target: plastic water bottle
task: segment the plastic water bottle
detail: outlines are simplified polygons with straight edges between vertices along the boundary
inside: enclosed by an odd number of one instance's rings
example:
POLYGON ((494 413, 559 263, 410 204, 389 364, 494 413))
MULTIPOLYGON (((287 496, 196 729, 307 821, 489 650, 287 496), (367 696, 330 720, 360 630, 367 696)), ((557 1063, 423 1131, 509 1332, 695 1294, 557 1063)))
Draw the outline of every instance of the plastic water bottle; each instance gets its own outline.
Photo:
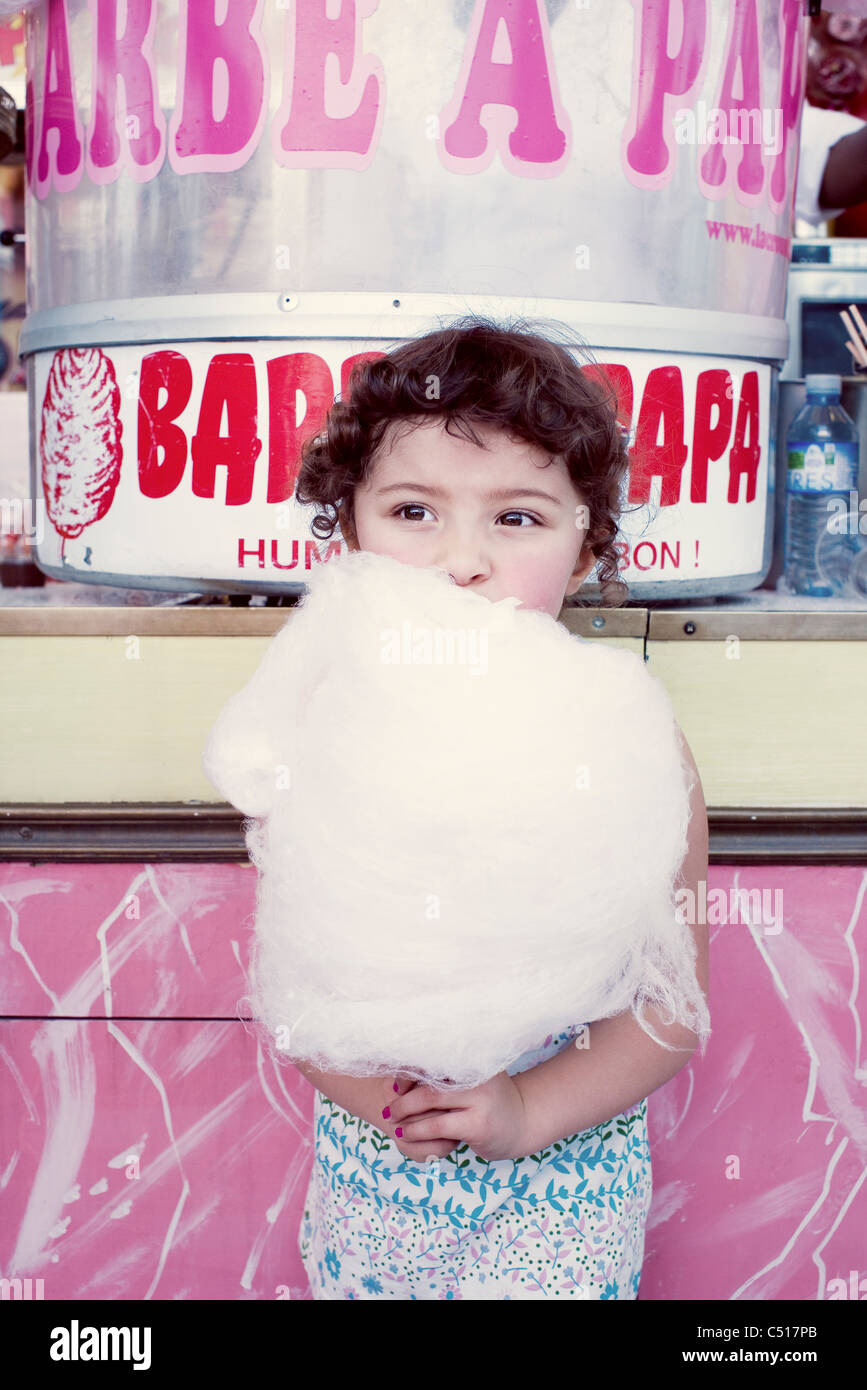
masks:
POLYGON ((844 592, 859 546, 850 524, 850 493, 858 487, 859 444, 857 426, 840 404, 841 376, 813 374, 805 376, 806 401, 789 426, 786 439, 788 461, 784 555, 785 584, 796 594, 827 598, 844 592))

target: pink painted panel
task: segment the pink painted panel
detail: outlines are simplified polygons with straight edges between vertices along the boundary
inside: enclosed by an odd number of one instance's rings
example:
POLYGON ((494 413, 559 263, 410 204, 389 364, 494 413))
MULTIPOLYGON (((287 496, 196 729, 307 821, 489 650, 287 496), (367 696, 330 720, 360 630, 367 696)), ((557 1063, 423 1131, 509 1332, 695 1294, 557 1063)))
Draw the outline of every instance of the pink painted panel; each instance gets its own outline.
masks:
MULTIPOLYGON (((255 900, 255 874, 248 865, 0 865, 0 1141, 0 1273, 45 1280, 45 1299, 262 1299, 310 1297, 295 1243, 310 1164, 312 1088, 292 1067, 278 1069, 258 1055, 254 1035, 238 1020, 255 900)), ((860 867, 715 868, 709 872, 709 918, 719 889, 726 905, 711 931, 711 1009, 714 1033, 703 1060, 696 1059, 650 1100, 654 1188, 641 1299, 824 1300, 865 1280, 862 1233, 867 1227, 867 1115, 864 1102, 864 989, 858 966, 864 951, 866 872, 860 867), (757 890, 752 926, 732 897, 731 889, 757 890)))
POLYGON ((256 870, 250 864, 58 864, 23 866, 0 864, 0 886, 4 923, 0 939, 0 1013, 76 1014, 92 1018, 125 1015, 152 1017, 237 1017, 245 989, 244 968, 255 909, 256 870))
POLYGON ((867 1294, 864 1234, 867 1229, 867 1066, 865 1062, 867 979, 860 965, 867 954, 867 872, 858 866, 711 868, 710 887, 778 890, 782 931, 773 924, 752 927, 731 922, 711 928, 711 1013, 714 1033, 703 1061, 695 1059, 650 1101, 650 1127, 655 1179, 641 1294, 652 1299, 821 1300, 867 1294))
POLYGON ((3 1220, 0 1224, 0 1264, 7 1277, 43 1278, 45 1299, 184 1300, 237 1300, 311 1297, 295 1243, 310 1166, 312 1087, 292 1069, 279 1072, 257 1058, 255 1045, 240 1021, 153 1020, 141 1022, 71 1021, 6 1021, 0 1025, 0 1048, 4 1069, 2 1107, 3 1220))

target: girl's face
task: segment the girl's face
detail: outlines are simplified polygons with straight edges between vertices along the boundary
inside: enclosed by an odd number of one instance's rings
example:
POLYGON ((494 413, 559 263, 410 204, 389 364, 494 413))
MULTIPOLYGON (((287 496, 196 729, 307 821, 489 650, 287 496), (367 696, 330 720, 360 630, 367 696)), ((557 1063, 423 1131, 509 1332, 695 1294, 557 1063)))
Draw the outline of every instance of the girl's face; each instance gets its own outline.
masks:
POLYGON ((462 436, 447 434, 443 417, 423 422, 395 439, 392 426, 386 431, 367 479, 354 490, 354 538, 348 525, 344 536, 350 549, 382 554, 417 567, 441 567, 458 583, 494 601, 511 596, 519 598, 523 607, 558 616, 565 597, 574 593, 595 564, 595 556, 582 550, 589 516, 562 460, 553 458, 540 447, 511 439, 498 428, 472 425, 486 446, 484 450, 462 436))

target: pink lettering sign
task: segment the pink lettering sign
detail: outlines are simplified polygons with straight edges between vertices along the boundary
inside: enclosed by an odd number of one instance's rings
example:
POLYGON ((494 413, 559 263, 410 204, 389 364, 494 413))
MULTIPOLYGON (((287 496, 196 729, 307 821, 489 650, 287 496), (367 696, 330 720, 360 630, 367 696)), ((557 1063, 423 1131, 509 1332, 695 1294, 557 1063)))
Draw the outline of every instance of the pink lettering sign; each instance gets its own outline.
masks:
POLYGON ((144 183, 156 175, 163 161, 165 153, 165 119, 159 107, 157 82, 152 50, 157 16, 157 0, 126 0, 123 33, 118 32, 120 0, 89 0, 93 37, 93 111, 87 138, 87 171, 93 183, 106 184, 117 179, 122 168, 126 168, 134 179, 144 183), (123 82, 124 110, 122 117, 118 105, 118 77, 123 82))
POLYGON ((632 0, 635 11, 632 93, 630 116, 622 139, 621 158, 626 178, 639 187, 657 189, 667 185, 676 165, 672 115, 675 107, 688 107, 700 87, 706 62, 707 0, 632 0))
POLYGON ((379 60, 361 53, 361 23, 377 9, 378 0, 344 0, 337 18, 329 16, 327 0, 296 0, 292 14, 287 13, 284 96, 272 126, 272 146, 276 162, 287 167, 324 167, 364 169, 372 162, 378 142, 385 110, 385 73, 379 60), (340 82, 328 81, 329 57, 336 58, 340 82))
POLYGON ((752 370, 745 373, 743 378, 734 435, 729 457, 729 483, 727 497, 728 503, 737 503, 740 499, 740 479, 745 478, 745 501, 749 503, 756 500, 758 470, 761 457, 761 440, 758 372, 752 370))
MULTIPOLYGON (((386 113, 386 81, 382 62, 361 50, 364 21, 379 11, 379 0, 283 0, 282 52, 266 53, 263 32, 266 0, 177 0, 177 98, 171 117, 163 114, 155 55, 159 23, 169 20, 160 0, 76 0, 75 41, 81 25, 92 46, 90 72, 73 73, 67 0, 45 0, 38 19, 30 21, 27 169, 29 185, 38 198, 75 189, 85 169, 93 184, 114 184, 125 170, 137 183, 151 180, 167 159, 175 173, 236 171, 252 158, 269 118, 270 61, 282 69, 282 101, 269 127, 273 157, 284 168, 367 168, 376 155, 386 113), (76 103, 76 76, 90 119, 85 139, 76 103)), ((726 32, 711 34, 711 17, 727 12, 721 0, 632 0, 633 42, 630 109, 619 148, 625 179, 642 190, 660 190, 672 181, 677 158, 690 158, 702 198, 766 204, 778 219, 791 213, 800 111, 805 76, 807 27, 801 0, 780 0, 776 12, 763 0, 728 0, 726 32), (779 90, 762 92, 770 68, 762 46, 780 43, 779 90), (698 101, 711 51, 723 53, 711 96, 698 101)), ((498 158, 509 173, 521 178, 554 178, 564 170, 573 152, 572 126, 560 97, 547 8, 541 0, 475 0, 451 100, 439 111, 437 157, 449 172, 482 173, 498 158)), ((761 247, 738 226, 726 239, 761 247)), ((570 8, 561 15, 562 27, 578 22, 570 8)), ((617 201, 615 170, 605 191, 617 201)), ((578 197, 589 192, 576 178, 578 197)), ((421 141, 419 159, 429 158, 421 141)))
POLYGON ((315 435, 324 425, 327 413, 334 400, 333 381, 329 365, 320 355, 300 352, 269 359, 267 363, 269 402, 269 462, 267 503, 284 502, 293 495, 300 462, 301 438, 315 435), (303 395, 306 406, 303 423, 298 423, 296 402, 299 391, 303 395))
POLYGON ((778 23, 780 38, 781 70, 778 105, 782 112, 782 148, 773 163, 769 185, 769 199, 772 210, 778 214, 785 209, 791 217, 796 187, 794 171, 797 159, 797 144, 790 138, 799 128, 800 114, 806 80, 806 32, 800 0, 780 0, 778 23))
POLYGON ((231 171, 241 167, 251 155, 261 136, 268 104, 269 70, 262 35, 262 0, 232 0, 231 4, 224 3, 225 18, 217 24, 214 1, 184 0, 179 9, 179 95, 169 128, 169 160, 176 172, 231 171))
POLYGON ((690 502, 703 503, 707 502, 708 464, 722 459, 729 442, 733 415, 733 380, 727 369, 710 369, 699 373, 696 385, 690 489, 690 502), (710 423, 716 410, 716 424, 710 423))
POLYGON ((76 106, 68 39, 68 22, 65 0, 49 0, 46 17, 46 44, 41 127, 37 135, 36 182, 35 193, 38 198, 43 198, 53 183, 59 191, 69 191, 77 186, 81 177, 83 165, 82 129, 76 106))
POLYGON ((25 86, 25 170, 28 187, 33 187, 33 154, 35 138, 35 117, 34 88, 32 78, 28 77, 25 86))
POLYGON ((249 353, 225 353, 216 355, 211 361, 203 388, 197 430, 190 440, 190 451, 193 464, 191 486, 196 497, 213 498, 217 495, 216 471, 218 467, 226 469, 225 503, 228 507, 248 504, 252 495, 255 464, 263 444, 257 433, 257 391, 254 359, 249 353), (219 431, 225 410, 227 425, 226 435, 219 431))
POLYGON ((571 154, 571 123, 559 98, 546 11, 536 0, 477 0, 454 98, 441 112, 442 135, 437 148, 444 167, 460 173, 476 173, 489 167, 497 151, 506 169, 524 177, 549 178, 558 176, 571 154))
POLYGON ((760 82, 761 71, 756 0, 733 0, 724 69, 714 102, 715 109, 723 114, 722 125, 725 139, 709 144, 698 166, 699 185, 706 198, 716 197, 733 183, 737 201, 750 206, 756 205, 763 196, 765 169, 762 154, 763 134, 772 127, 772 112, 763 112, 760 82))
POLYGON ((631 464, 628 497, 629 502, 649 502, 652 479, 661 478, 660 506, 676 505, 681 496, 681 475, 688 456, 688 447, 685 437, 685 408, 682 373, 678 366, 663 366, 652 369, 648 375, 639 412, 634 446, 630 451, 631 464), (659 442, 660 431, 664 438, 659 442))

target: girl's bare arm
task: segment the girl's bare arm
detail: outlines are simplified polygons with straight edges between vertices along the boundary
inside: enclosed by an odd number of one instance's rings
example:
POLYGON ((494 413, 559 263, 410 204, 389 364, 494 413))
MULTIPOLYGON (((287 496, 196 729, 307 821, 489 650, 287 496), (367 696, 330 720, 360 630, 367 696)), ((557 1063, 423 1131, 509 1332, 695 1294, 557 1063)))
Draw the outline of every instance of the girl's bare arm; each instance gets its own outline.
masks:
MULTIPOLYGON (((393 1089, 394 1077, 360 1077, 316 1069, 310 1063, 295 1061, 294 1065, 316 1089, 339 1106, 378 1128, 382 1128, 382 1111, 397 1094, 393 1089)), ((409 1083, 401 1083, 401 1093, 407 1089, 409 1083)))
POLYGON ((867 126, 838 140, 828 153, 818 200, 819 210, 845 209, 856 205, 867 198, 867 126))
POLYGON ((400 1140, 394 1135, 394 1124, 383 1117, 382 1111, 400 1096, 405 1095, 415 1083, 403 1077, 357 1077, 340 1073, 317 1070, 308 1063, 295 1061, 294 1065, 316 1089, 343 1109, 368 1122, 381 1132, 387 1133, 403 1157, 416 1162, 423 1162, 431 1158, 444 1158, 457 1146, 453 1139, 433 1140, 418 1144, 400 1140), (399 1091, 393 1090, 396 1080, 399 1091))

